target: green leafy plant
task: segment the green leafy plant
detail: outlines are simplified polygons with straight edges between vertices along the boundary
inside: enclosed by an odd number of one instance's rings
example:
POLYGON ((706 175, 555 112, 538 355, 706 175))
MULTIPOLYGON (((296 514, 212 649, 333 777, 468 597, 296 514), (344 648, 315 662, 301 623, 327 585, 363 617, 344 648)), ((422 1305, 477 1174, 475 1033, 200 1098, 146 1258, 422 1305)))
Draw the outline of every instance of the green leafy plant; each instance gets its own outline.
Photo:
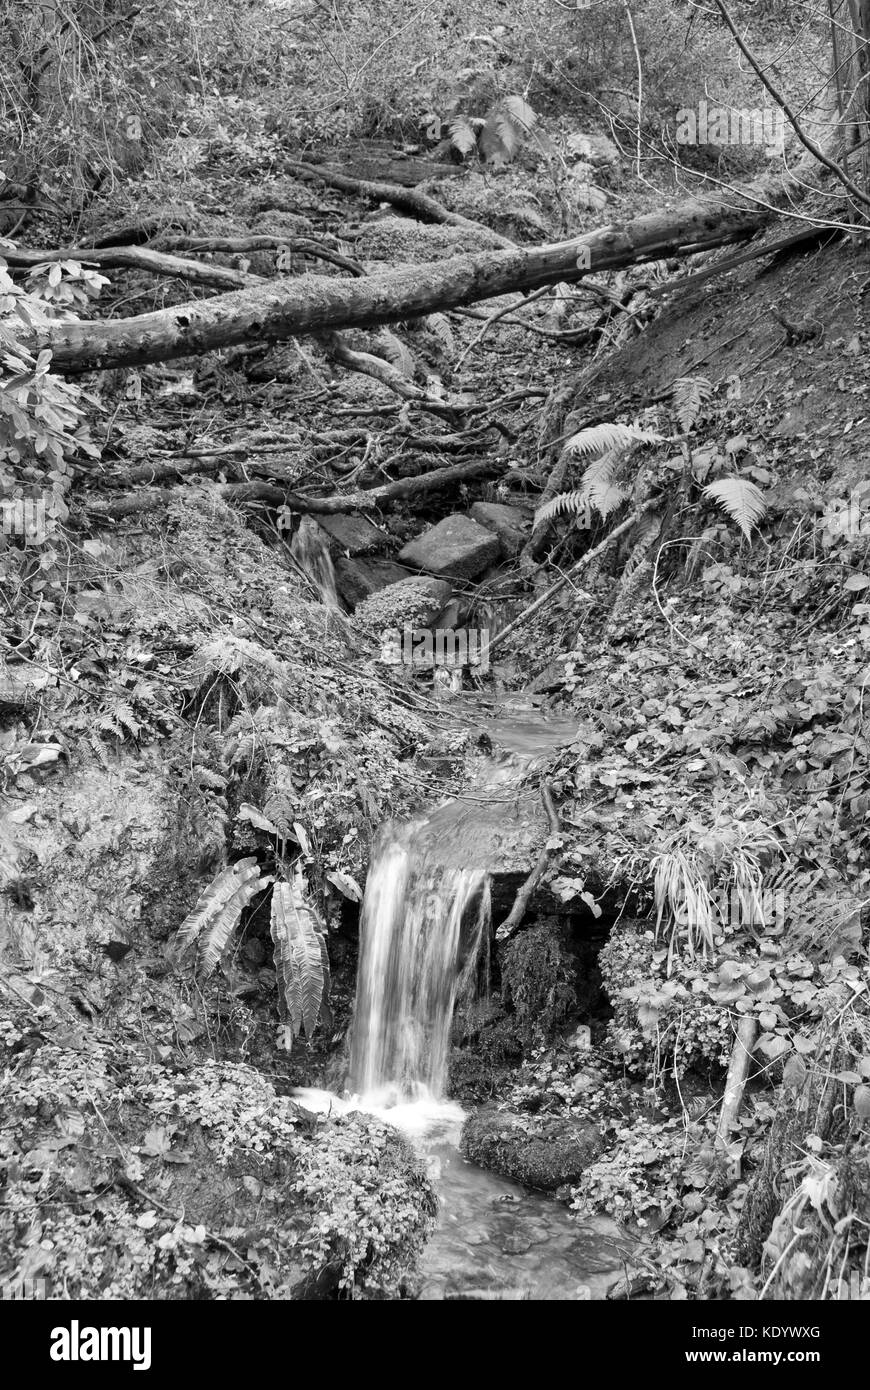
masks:
MULTIPOLYGON (((483 118, 457 112, 450 114, 446 121, 447 135, 436 147, 436 152, 455 151, 465 159, 475 154, 483 164, 502 165, 511 162, 528 142, 533 141, 542 151, 549 152, 550 142, 541 130, 538 115, 522 95, 509 95, 498 100, 483 118)), ((430 129, 439 129, 443 123, 434 117, 430 129)))
POLYGON ((204 979, 213 973, 223 956, 244 909, 259 892, 266 888, 271 880, 261 876, 259 867, 254 856, 240 860, 220 872, 199 897, 194 907, 179 927, 175 942, 176 959, 182 959, 191 948, 196 948, 196 967, 198 975, 204 979))
POLYGON ((293 1038, 303 1029, 309 1040, 314 1033, 329 984, 329 967, 324 929, 307 892, 301 868, 297 868, 293 881, 276 883, 272 896, 270 927, 274 948, 274 956, 279 985, 279 1008, 285 1024, 285 1045, 289 1048, 293 1038))

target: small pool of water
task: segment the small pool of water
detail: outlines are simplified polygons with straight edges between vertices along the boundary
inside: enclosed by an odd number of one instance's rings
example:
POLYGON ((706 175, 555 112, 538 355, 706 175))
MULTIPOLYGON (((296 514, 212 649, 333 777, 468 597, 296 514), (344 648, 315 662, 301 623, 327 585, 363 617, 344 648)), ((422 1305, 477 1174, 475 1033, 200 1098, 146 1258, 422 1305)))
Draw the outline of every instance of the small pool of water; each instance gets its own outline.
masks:
POLYGON ((463 1159, 456 1146, 440 1142, 428 1148, 440 1201, 436 1228, 423 1253, 421 1300, 504 1300, 571 1301, 604 1299, 608 1288, 620 1278, 633 1243, 606 1217, 577 1221, 562 1203, 496 1176, 463 1159))
POLYGON ((295 1093, 297 1103, 319 1112, 358 1109, 375 1114, 404 1132, 427 1162, 438 1194, 439 1208, 435 1229, 424 1251, 421 1263, 420 1301, 580 1301, 605 1299, 608 1288, 620 1278, 635 1243, 607 1216, 578 1220, 562 1203, 493 1174, 462 1158, 458 1145, 464 1114, 457 1104, 426 1099, 390 1105, 391 1096, 345 1100, 324 1091, 306 1090, 295 1093))

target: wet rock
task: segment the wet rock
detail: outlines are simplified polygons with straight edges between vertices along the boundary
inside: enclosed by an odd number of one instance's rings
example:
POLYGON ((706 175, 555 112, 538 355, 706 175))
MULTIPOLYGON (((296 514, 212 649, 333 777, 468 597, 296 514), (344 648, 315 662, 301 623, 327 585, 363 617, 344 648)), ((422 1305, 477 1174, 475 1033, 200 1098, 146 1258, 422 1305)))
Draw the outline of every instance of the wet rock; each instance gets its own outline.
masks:
POLYGON ((526 1253, 531 1247, 533 1242, 527 1235, 520 1231, 514 1231, 501 1236, 498 1241, 499 1247, 503 1253, 513 1255, 526 1253))
POLYGON ((498 537, 503 553, 508 556, 516 555, 523 545, 528 524, 528 517, 518 508, 504 504, 488 502, 475 502, 470 509, 470 517, 498 537))
POLYGON ((358 606, 371 596, 400 581, 413 577, 406 568, 389 559, 353 559, 342 557, 335 562, 335 579, 338 592, 352 610, 356 610, 358 606))
POLYGON ((470 1117, 462 1130, 461 1147, 464 1156, 478 1164, 531 1187, 553 1192, 564 1184, 578 1181, 585 1169, 602 1150, 603 1142, 598 1129, 593 1125, 574 1120, 551 1117, 533 1117, 487 1108, 470 1117))
POLYGON ((469 1225, 463 1231, 462 1236, 465 1244, 472 1246, 479 1246, 484 1245, 490 1242, 492 1238, 490 1231, 484 1225, 469 1225))
POLYGON ((405 546, 399 554, 399 559, 410 566, 441 577, 474 579, 501 555, 501 545, 498 537, 469 517, 461 514, 454 514, 445 518, 405 546))
POLYGON ((389 542, 387 534, 363 516, 341 515, 324 515, 317 518, 317 524, 328 536, 334 549, 352 557, 371 554, 385 548, 389 542))
POLYGON ((429 626, 443 608, 451 594, 451 587, 446 581, 432 577, 419 575, 406 577, 389 584, 360 603, 355 616, 373 630, 380 631, 388 628, 421 627, 429 626))

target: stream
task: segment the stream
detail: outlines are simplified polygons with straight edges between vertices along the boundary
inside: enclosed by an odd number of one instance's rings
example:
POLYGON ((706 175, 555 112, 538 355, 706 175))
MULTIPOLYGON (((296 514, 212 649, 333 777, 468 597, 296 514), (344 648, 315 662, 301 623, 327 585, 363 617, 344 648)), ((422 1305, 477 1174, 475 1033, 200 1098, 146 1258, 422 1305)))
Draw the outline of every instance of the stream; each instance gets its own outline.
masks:
POLYGON ((427 1163, 439 1197, 438 1222, 422 1257, 420 1300, 600 1300, 623 1273, 623 1258, 632 1246, 607 1217, 579 1221, 555 1198, 528 1190, 464 1160, 458 1148, 464 1113, 445 1093, 454 1008, 486 981, 491 921, 490 876, 507 843, 528 847, 540 833, 540 803, 521 788, 546 753, 570 740, 573 725, 528 717, 529 711, 514 709, 512 716, 481 724, 495 752, 482 762, 468 798, 452 799, 413 821, 384 824, 375 841, 362 909, 360 949, 347 1095, 340 1097, 310 1088, 295 1093, 301 1105, 320 1112, 356 1109, 372 1113, 404 1132, 427 1163))

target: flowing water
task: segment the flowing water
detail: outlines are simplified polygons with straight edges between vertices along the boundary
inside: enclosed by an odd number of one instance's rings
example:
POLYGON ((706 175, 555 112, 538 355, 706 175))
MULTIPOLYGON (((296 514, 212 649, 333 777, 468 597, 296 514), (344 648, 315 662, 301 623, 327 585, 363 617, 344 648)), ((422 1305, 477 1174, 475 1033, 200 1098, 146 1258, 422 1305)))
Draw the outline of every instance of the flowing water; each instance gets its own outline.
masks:
POLYGON ((439 1193, 439 1217, 423 1258, 421 1299, 599 1299, 622 1271, 622 1257, 627 1247, 614 1224, 604 1218, 579 1223, 557 1201, 524 1189, 464 1161, 458 1150, 463 1111, 445 1097, 453 1011, 485 979, 490 932, 490 875, 481 846, 480 823, 492 843, 494 825, 509 816, 498 795, 529 770, 532 761, 565 737, 565 729, 516 722, 494 729, 504 755, 486 764, 475 786, 488 789, 493 803, 448 802, 424 819, 384 827, 374 847, 364 898, 349 1081, 354 1098, 340 1101, 324 1092, 299 1092, 300 1103, 316 1109, 356 1108, 374 1113, 406 1132, 427 1160, 439 1193))
POLYGON ((481 870, 448 868, 434 864, 428 856, 414 851, 420 823, 412 822, 396 829, 389 828, 376 852, 366 887, 361 924, 361 946, 351 1052, 350 1082, 353 1090, 364 1097, 395 1097, 396 1101, 443 1097, 454 1007, 475 973, 480 947, 488 934, 490 914, 489 881, 481 870))

